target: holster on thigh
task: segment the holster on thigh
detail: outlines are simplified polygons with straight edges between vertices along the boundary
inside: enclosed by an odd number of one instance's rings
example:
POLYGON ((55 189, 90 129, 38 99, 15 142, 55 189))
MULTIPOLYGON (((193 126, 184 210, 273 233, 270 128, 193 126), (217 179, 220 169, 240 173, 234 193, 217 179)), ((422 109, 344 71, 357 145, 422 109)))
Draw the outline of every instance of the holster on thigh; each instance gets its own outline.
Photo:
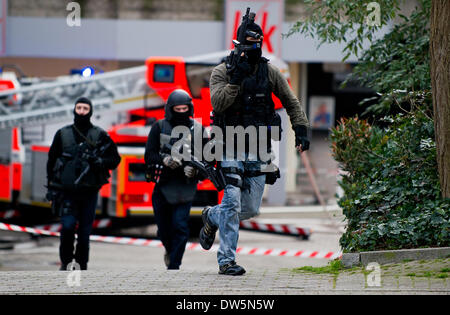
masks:
POLYGON ((238 168, 236 167, 222 167, 221 170, 225 177, 225 181, 227 185, 231 185, 240 188, 241 190, 244 189, 244 172, 238 168), (229 175, 232 174, 239 175, 239 178, 233 177, 229 175))

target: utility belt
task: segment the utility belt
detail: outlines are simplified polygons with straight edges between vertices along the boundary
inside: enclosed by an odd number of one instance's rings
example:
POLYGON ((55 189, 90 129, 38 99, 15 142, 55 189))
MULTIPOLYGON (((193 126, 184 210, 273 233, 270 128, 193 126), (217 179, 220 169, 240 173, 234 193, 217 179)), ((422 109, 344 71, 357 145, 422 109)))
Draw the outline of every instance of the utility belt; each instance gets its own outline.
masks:
POLYGON ((149 182, 159 183, 161 176, 162 175, 164 166, 159 164, 148 164, 146 168, 145 175, 146 181, 149 182))
POLYGON ((212 121, 212 125, 220 127, 225 136, 226 127, 229 126, 234 127, 241 126, 245 128, 252 126, 256 127, 257 134, 259 135, 259 126, 267 126, 267 140, 271 139, 275 141, 280 141, 282 133, 282 123, 280 115, 278 113, 274 112, 267 116, 263 116, 248 114, 242 114, 239 112, 231 114, 213 112, 212 121), (276 132, 274 127, 278 127, 278 132, 276 132))
POLYGON ((226 184, 241 188, 245 190, 249 188, 245 178, 257 177, 259 176, 266 175, 266 179, 265 183, 269 185, 273 185, 280 176, 280 172, 278 167, 272 163, 273 169, 269 171, 255 170, 247 170, 243 171, 236 167, 225 167, 221 168, 224 175, 226 184), (239 175, 239 179, 228 175, 233 174, 239 175))
MULTIPOLYGON (((247 170, 243 171, 236 167, 221 167, 220 170, 223 174, 227 185, 230 185, 244 189, 248 188, 245 181, 245 178, 261 176, 262 175, 266 175, 266 184, 273 185, 280 176, 280 172, 278 167, 275 164, 271 163, 272 169, 268 171, 256 170, 247 170), (228 175, 233 174, 239 175, 239 179, 228 175)), ((164 167, 163 165, 155 164, 151 164, 147 166, 145 176, 147 182, 159 183, 164 167)))

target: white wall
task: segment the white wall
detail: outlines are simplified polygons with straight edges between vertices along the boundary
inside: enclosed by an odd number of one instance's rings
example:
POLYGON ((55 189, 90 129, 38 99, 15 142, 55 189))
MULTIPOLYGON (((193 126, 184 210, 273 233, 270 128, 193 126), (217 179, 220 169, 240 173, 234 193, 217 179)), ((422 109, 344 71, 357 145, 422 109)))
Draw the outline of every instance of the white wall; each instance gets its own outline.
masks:
MULTIPOLYGON (((224 50, 225 23, 212 21, 162 21, 87 19, 82 19, 81 27, 68 27, 65 18, 8 17, 7 26, 6 55, 17 57, 81 58, 92 59, 143 60, 152 55, 169 55, 186 57, 224 50)), ((320 49, 316 51, 316 41, 301 35, 297 34, 287 39, 283 39, 282 52, 282 59, 291 62, 340 62, 343 56, 341 52, 344 45, 334 44, 323 45, 320 49)), ((290 26, 286 22, 283 26, 283 33, 287 32, 290 26)), ((357 61, 354 57, 347 61, 357 61)))

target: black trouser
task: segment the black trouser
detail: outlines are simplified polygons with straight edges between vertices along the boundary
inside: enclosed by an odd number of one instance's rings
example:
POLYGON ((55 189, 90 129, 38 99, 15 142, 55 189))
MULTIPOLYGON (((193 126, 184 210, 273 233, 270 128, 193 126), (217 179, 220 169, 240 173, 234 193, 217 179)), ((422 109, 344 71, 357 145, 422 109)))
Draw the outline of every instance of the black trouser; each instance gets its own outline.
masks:
POLYGON ((96 205, 97 205, 98 191, 94 192, 85 192, 77 194, 65 194, 63 203, 68 202, 71 204, 73 212, 64 214, 61 217, 62 228, 60 236, 60 257, 62 265, 64 266, 72 262, 73 258, 79 264, 81 269, 86 270, 89 257, 89 239, 95 215, 96 205), (75 253, 74 252, 75 231, 77 234, 77 243, 75 253), (77 222, 78 224, 78 229, 76 230, 77 222))
POLYGON ((158 236, 170 257, 170 263, 167 269, 179 269, 189 236, 189 216, 192 203, 185 203, 173 205, 168 203, 166 199, 157 186, 155 186, 152 197, 152 202, 156 221, 158 228, 158 236))

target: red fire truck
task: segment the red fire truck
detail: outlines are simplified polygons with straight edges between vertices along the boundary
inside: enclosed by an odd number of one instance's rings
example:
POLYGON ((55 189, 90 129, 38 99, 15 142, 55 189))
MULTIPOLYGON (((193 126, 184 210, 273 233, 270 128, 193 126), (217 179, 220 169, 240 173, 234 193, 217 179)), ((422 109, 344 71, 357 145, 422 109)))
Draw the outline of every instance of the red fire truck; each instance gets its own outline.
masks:
MULTIPOLYGON (((172 90, 181 88, 189 92, 193 99, 194 107, 194 118, 206 127, 210 125, 211 108, 209 88, 209 80, 212 70, 229 52, 222 52, 193 58, 171 57, 151 57, 146 60, 145 68, 136 69, 128 72, 145 74, 143 78, 132 81, 144 85, 141 81, 145 80, 146 92, 139 96, 115 99, 114 106, 119 106, 127 102, 141 102, 139 106, 121 112, 126 114, 125 122, 121 123, 107 118, 108 111, 103 115, 104 120, 113 121, 106 128, 118 147, 122 160, 117 169, 111 172, 110 183, 101 188, 97 215, 113 218, 152 218, 153 212, 151 197, 154 184, 145 182, 144 152, 148 134, 153 122, 164 117, 164 104, 172 90)), ((4 154, 0 158, 0 200, 5 204, 30 209, 36 214, 37 209, 50 208, 50 204, 45 199, 46 187, 46 164, 49 147, 54 133, 50 133, 44 141, 30 143, 24 146, 21 140, 21 128, 2 128, 0 132, 4 154)), ((198 183, 198 190, 190 215, 199 217, 204 206, 217 204, 223 197, 208 179, 198 183)), ((288 77, 287 65, 273 56, 271 60, 288 77)), ((279 100, 274 96, 276 108, 282 108, 279 100)), ((112 75, 105 74, 104 86, 107 79, 111 79, 112 75)), ((71 123, 69 119, 62 125, 71 123)), ((124 70, 117 70, 123 75, 124 70)))

